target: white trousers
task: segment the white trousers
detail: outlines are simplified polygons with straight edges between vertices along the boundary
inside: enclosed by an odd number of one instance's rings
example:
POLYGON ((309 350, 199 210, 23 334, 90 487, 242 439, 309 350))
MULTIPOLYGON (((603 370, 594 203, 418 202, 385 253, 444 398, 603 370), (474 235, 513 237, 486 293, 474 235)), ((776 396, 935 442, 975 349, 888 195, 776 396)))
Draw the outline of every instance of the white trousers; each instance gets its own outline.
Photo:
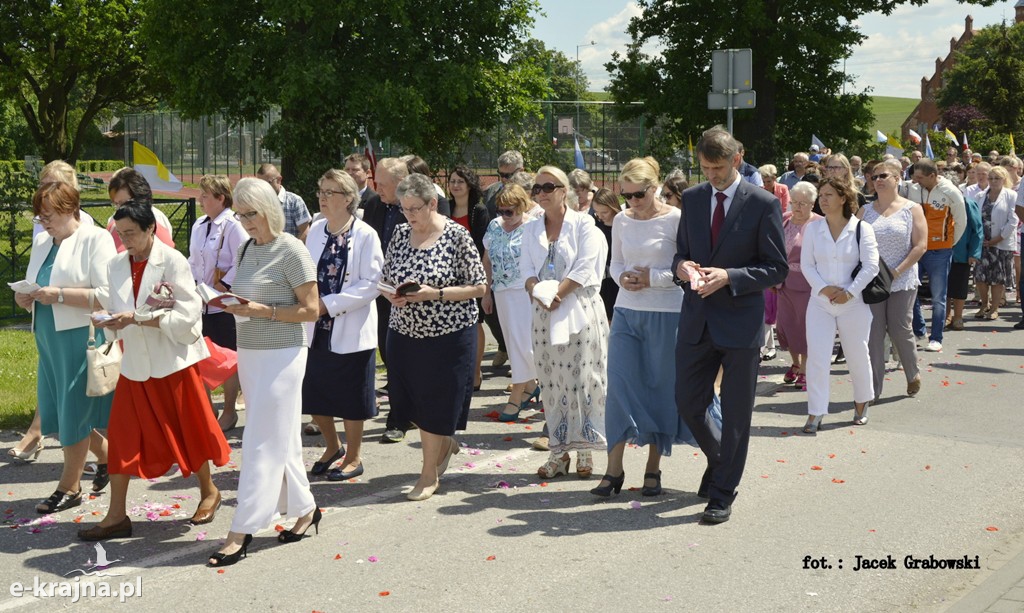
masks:
MULTIPOLYGON (((530 297, 523 288, 494 290, 494 303, 505 340, 511 368, 512 383, 524 383, 537 378, 537 372, 533 354, 532 335, 533 311, 530 297)), ((532 392, 531 388, 525 390, 526 394, 532 392)))
POLYGON ((874 398, 872 375, 868 345, 872 316, 870 308, 858 297, 843 305, 832 304, 824 297, 812 296, 808 304, 806 322, 808 349, 806 371, 809 415, 823 415, 828 413, 830 393, 830 371, 833 345, 837 329, 853 382, 854 400, 858 403, 870 401, 874 398))
POLYGON ((315 506, 303 460, 301 434, 301 391, 307 357, 306 347, 294 347, 285 349, 265 350, 238 349, 238 374, 245 401, 246 417, 242 445, 242 461, 237 493, 237 505, 230 531, 245 534, 252 534, 270 525, 277 513, 292 517, 299 517, 312 512, 315 506))

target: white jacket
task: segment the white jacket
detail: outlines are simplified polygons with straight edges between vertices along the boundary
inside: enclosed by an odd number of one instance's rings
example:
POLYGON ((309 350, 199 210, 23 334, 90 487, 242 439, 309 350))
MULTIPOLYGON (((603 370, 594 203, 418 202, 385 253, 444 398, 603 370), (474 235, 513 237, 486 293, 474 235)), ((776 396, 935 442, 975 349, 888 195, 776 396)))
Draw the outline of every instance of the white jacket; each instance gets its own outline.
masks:
MULTIPOLYGON (((48 286, 59 288, 93 288, 97 290, 97 300, 101 301, 108 287, 107 264, 117 254, 111 234, 100 228, 81 223, 76 231, 62 242, 54 262, 48 286)), ((53 310, 56 332, 88 326, 91 309, 74 307, 59 303, 53 303, 53 310)), ((49 233, 43 232, 34 237, 25 280, 35 282, 40 269, 54 243, 49 233)))
POLYGON ((138 299, 133 296, 130 261, 128 252, 119 253, 109 264, 110 291, 103 306, 111 313, 134 311, 144 303, 150 291, 163 280, 172 286, 175 304, 172 310, 161 315, 159 328, 139 325, 130 325, 115 334, 123 342, 124 355, 120 374, 133 381, 144 381, 150 378, 163 378, 210 356, 202 334, 201 314, 202 302, 196 291, 189 264, 183 255, 155 239, 148 262, 143 272, 138 299))
MULTIPOLYGON (((355 217, 351 230, 351 239, 348 243, 348 260, 346 273, 339 293, 321 296, 329 314, 335 318, 331 336, 332 353, 343 354, 377 348, 377 311, 374 300, 380 295, 377 285, 380 280, 384 258, 378 234, 370 225, 355 217)), ((314 222, 309 229, 305 242, 314 263, 318 263, 327 241, 326 227, 327 219, 321 218, 314 222)), ((307 337, 311 345, 314 333, 314 321, 307 324, 307 337)))
MULTIPOLYGON (((998 249, 1004 251, 1013 251, 1017 248, 1015 235, 1019 220, 1015 210, 1015 204, 1017 200, 1017 193, 1009 188, 1004 187, 995 201, 991 213, 991 238, 1000 236, 1004 239, 994 246, 998 249)), ((979 193, 977 202, 981 205, 988 199, 989 190, 979 193)))
MULTIPOLYGON (((561 258, 568 266, 564 276, 584 287, 593 286, 600 286, 604 276, 608 251, 607 241, 589 214, 581 213, 567 207, 556 245, 561 258)), ((523 279, 538 277, 549 251, 544 216, 524 223, 522 234, 522 254, 520 258, 520 269, 523 279)))

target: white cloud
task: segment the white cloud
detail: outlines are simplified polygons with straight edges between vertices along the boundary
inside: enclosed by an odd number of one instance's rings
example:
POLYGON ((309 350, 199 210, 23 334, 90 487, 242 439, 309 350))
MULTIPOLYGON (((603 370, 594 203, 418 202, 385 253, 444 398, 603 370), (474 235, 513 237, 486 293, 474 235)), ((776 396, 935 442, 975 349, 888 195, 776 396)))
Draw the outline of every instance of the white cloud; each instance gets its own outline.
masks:
POLYGON ((605 88, 610 80, 604 64, 610 61, 613 51, 624 53, 631 39, 627 31, 630 19, 642 15, 642 10, 636 2, 630 1, 615 15, 590 27, 581 40, 580 45, 593 41, 596 45, 579 48, 580 65, 590 81, 591 90, 597 91, 605 88))

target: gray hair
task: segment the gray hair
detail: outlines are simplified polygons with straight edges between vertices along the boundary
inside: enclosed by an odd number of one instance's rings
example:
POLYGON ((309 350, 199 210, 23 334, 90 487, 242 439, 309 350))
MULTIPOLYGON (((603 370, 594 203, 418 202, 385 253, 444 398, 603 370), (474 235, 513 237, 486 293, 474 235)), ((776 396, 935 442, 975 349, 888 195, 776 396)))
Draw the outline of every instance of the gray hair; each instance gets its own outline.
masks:
POLYGON ((395 180, 400 181, 409 175, 408 167, 405 162, 398 158, 388 157, 390 158, 384 158, 378 161, 377 168, 382 169, 393 177, 395 180))
POLYGON ((773 178, 777 177, 778 170, 776 166, 771 164, 766 164, 761 166, 758 170, 759 174, 763 177, 767 176, 773 178))
POLYGON ((399 200, 409 197, 417 198, 425 203, 429 203, 433 200, 436 200, 438 196, 433 183, 429 178, 424 175, 418 174, 411 174, 405 178, 398 184, 396 194, 399 200))
POLYGON ((815 185, 807 181, 799 181, 789 190, 791 197, 803 196, 812 201, 817 200, 818 191, 815 185))
POLYGON ((498 158, 497 161, 498 166, 512 167, 518 169, 524 168, 524 159, 521 153, 515 150, 504 151, 498 158))
POLYGON ((511 182, 516 184, 523 188, 529 196, 531 192, 532 186, 534 182, 534 175, 528 172, 522 170, 517 172, 511 177, 511 182))
POLYGON ((569 184, 572 189, 582 188, 589 189, 593 188, 593 182, 589 174, 584 170, 576 168, 571 171, 568 176, 569 184))
POLYGON ((324 180, 329 180, 339 184, 343 195, 352 197, 346 208, 349 214, 355 214, 359 204, 358 187, 355 182, 346 171, 332 168, 325 172, 318 181, 318 188, 324 180))
POLYGON ((247 177, 239 180, 234 189, 233 198, 235 205, 243 205, 252 209, 267 220, 271 234, 276 237, 282 233, 284 228, 284 216, 279 199, 273 188, 265 180, 253 177, 247 177))

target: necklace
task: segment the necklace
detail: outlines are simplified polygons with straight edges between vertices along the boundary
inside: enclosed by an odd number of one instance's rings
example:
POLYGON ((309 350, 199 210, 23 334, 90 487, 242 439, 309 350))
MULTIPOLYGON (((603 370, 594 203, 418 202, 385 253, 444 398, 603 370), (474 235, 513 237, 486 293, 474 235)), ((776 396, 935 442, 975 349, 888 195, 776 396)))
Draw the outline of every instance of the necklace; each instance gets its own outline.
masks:
POLYGON ((354 217, 350 217, 346 223, 342 227, 342 228, 335 232, 332 232, 329 227, 329 225, 325 226, 329 234, 334 236, 338 236, 346 231, 350 228, 353 223, 354 217))

